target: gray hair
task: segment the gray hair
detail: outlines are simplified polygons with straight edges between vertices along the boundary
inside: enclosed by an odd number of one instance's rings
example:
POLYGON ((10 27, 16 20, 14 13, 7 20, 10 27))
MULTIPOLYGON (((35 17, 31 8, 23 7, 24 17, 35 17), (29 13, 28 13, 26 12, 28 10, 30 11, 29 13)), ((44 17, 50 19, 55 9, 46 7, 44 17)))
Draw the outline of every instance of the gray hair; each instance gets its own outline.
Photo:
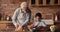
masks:
POLYGON ((21 8, 28 7, 28 3, 26 2, 22 2, 21 4, 21 8))

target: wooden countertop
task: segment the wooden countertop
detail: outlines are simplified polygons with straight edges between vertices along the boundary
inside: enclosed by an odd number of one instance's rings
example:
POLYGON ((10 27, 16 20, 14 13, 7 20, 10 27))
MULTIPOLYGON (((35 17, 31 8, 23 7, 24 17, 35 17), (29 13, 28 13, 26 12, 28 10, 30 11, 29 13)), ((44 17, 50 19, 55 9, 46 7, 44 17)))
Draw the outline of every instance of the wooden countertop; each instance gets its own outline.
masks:
POLYGON ((2 23, 12 23, 12 21, 0 21, 0 25, 2 23))

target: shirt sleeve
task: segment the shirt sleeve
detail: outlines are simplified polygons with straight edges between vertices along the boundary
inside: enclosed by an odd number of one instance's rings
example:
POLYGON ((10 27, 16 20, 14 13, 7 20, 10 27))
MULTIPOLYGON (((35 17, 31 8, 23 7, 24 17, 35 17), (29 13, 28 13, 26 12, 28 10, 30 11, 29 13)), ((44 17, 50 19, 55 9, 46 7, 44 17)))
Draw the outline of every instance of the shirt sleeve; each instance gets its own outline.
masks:
POLYGON ((30 20, 31 14, 28 14, 28 15, 25 21, 22 25, 23 26, 25 26, 29 24, 30 20))
POLYGON ((44 23, 42 20, 42 26, 45 27, 46 27, 45 21, 44 23))
POLYGON ((15 26, 17 23, 17 21, 18 9, 16 9, 12 17, 12 21, 15 26))

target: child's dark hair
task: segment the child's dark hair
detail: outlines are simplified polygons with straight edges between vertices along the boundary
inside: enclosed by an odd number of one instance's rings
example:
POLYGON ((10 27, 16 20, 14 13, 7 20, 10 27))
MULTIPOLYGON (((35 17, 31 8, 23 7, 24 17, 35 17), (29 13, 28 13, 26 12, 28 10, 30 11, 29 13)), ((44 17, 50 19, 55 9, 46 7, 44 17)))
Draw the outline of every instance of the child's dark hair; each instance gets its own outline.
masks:
POLYGON ((35 17, 37 17, 37 16, 42 19, 42 17, 41 13, 36 13, 35 17))

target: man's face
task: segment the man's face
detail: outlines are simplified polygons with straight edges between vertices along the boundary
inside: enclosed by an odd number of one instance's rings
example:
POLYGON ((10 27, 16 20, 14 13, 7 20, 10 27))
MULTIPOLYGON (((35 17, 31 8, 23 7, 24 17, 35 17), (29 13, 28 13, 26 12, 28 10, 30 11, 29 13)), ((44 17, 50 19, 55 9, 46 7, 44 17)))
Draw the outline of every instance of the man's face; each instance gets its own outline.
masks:
POLYGON ((26 11, 27 9, 27 7, 23 7, 22 10, 26 11))
POLYGON ((36 17, 35 18, 36 21, 40 21, 42 19, 40 18, 38 16, 36 17))

